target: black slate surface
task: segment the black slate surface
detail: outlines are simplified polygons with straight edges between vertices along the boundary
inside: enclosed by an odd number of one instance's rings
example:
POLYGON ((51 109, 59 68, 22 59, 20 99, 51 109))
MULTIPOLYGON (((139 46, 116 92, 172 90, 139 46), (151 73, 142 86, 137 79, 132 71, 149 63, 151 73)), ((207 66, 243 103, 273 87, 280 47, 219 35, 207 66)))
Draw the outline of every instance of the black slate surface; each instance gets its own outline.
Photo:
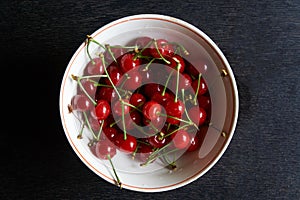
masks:
POLYGON ((67 0, 59 1, 39 1, 35 0, 14 1, 2 0, 0 4, 0 16, 1 80, 2 119, 0 135, 1 162, 0 166, 0 199, 290 199, 300 199, 300 89, 300 1, 294 0, 274 1, 217 1, 156 1, 120 1, 116 0, 100 1, 67 0), (64 134, 59 114, 59 95, 60 85, 64 71, 71 57, 86 36, 106 24, 121 17, 143 13, 153 13, 170 15, 185 20, 201 29, 217 43, 229 61, 237 80, 240 98, 240 111, 236 132, 225 154, 213 168, 198 180, 182 188, 162 193, 143 193, 120 189, 98 177, 83 164, 72 150, 64 134))

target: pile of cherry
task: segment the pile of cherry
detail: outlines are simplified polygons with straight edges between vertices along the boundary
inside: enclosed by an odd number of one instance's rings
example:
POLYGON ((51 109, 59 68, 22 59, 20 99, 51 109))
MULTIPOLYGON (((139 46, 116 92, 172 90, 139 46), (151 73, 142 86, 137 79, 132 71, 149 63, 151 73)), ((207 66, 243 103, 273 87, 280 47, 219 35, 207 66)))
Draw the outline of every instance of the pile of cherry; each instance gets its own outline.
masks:
POLYGON ((73 80, 78 82, 77 93, 73 97, 69 106, 69 111, 74 113, 83 126, 77 138, 83 138, 83 129, 87 128, 91 132, 92 138, 89 145, 93 153, 100 159, 112 159, 118 152, 130 155, 143 166, 153 162, 158 159, 162 159, 170 166, 176 166, 175 160, 165 159, 165 155, 180 151, 186 154, 199 149, 206 133, 210 118, 211 104, 208 88, 203 76, 207 69, 207 65, 193 66, 186 58, 189 53, 182 45, 162 39, 155 39, 148 37, 138 37, 129 46, 118 46, 102 45, 88 35, 86 48, 90 60, 87 64, 81 76, 72 75, 73 80), (98 45, 104 50, 96 56, 92 56, 88 50, 91 43, 98 45))

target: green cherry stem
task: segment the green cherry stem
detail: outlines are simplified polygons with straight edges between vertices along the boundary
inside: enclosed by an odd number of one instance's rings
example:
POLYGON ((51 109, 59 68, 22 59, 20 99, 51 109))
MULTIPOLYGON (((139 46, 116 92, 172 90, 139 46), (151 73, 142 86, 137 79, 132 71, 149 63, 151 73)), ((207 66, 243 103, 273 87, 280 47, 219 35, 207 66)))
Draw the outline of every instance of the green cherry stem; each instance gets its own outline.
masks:
POLYGON ((91 126, 86 113, 87 112, 83 112, 84 117, 89 130, 90 130, 92 134, 94 139, 97 140, 97 137, 94 132, 91 126))
POLYGON ((172 70, 168 77, 164 86, 164 88, 162 92, 162 96, 164 96, 167 88, 167 86, 174 71, 172 70))
POLYGON ((107 157, 112 167, 116 180, 117 185, 121 188, 122 188, 122 184, 116 172, 115 168, 111 159, 111 157, 108 153, 107 157))
POLYGON ((189 53, 185 47, 183 45, 176 42, 170 42, 170 43, 175 45, 179 47, 181 50, 182 48, 182 50, 185 55, 189 55, 189 53))
POLYGON ((118 63, 115 57, 113 52, 111 50, 111 46, 108 44, 104 45, 106 46, 106 48, 113 59, 115 63, 118 63))
POLYGON ((180 72, 179 71, 180 65, 178 62, 177 66, 177 70, 176 83, 176 87, 175 100, 173 101, 177 102, 178 100, 178 96, 179 82, 179 76, 180 72))
POLYGON ((124 102, 125 101, 121 100, 122 114, 122 121, 124 136, 124 140, 128 139, 127 138, 127 134, 125 121, 125 117, 124 114, 125 116, 124 111, 124 102))
POLYGON ((171 118, 185 123, 191 125, 192 125, 192 122, 191 121, 187 121, 173 116, 168 115, 158 112, 157 111, 157 115, 161 115, 162 116, 171 118))
POLYGON ((100 129, 99 129, 97 137, 97 141, 99 141, 103 128, 104 122, 104 120, 101 120, 101 122, 100 129))
POLYGON ((147 71, 154 60, 156 60, 156 58, 152 58, 147 64, 143 70, 143 71, 147 71))
POLYGON ((195 105, 197 104, 197 98, 199 91, 201 79, 202 74, 200 73, 199 72, 198 78, 198 82, 196 92, 193 100, 195 105))
POLYGON ((90 54, 89 47, 91 42, 94 42, 95 43, 105 50, 107 49, 101 44, 95 40, 94 40, 92 36, 88 35, 87 36, 87 46, 86 50, 89 58, 92 62, 92 64, 96 64, 95 63, 93 60, 93 59, 90 54))
MULTIPOLYGON (((191 120, 188 113, 186 108, 185 107, 185 112, 186 116, 191 124, 195 127, 196 127, 197 130, 199 130, 198 126, 191 120)), ((184 89, 182 89, 182 94, 183 104, 185 104, 184 91, 184 89)))
POLYGON ((116 92, 117 96, 118 95, 120 101, 122 98, 119 92, 111 79, 107 71, 106 67, 104 63, 105 63, 104 55, 101 53, 100 56, 102 60, 102 62, 104 66, 103 67, 108 79, 109 79, 110 82, 112 86, 116 92))

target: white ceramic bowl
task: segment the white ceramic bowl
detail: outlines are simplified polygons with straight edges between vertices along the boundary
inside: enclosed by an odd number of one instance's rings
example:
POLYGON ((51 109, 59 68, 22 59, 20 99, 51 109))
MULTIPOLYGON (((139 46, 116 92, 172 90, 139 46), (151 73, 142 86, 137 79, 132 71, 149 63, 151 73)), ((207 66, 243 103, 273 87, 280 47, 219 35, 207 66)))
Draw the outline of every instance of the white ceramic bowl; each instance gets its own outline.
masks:
MULTIPOLYGON (((90 35, 99 42, 103 44, 120 45, 125 45, 130 41, 141 36, 149 36, 155 38, 163 38, 169 40, 177 41, 184 45, 190 52, 190 62, 193 63, 195 59, 201 55, 207 57, 207 64, 210 69, 204 76, 210 89, 212 106, 211 117, 211 124, 205 137, 202 145, 199 150, 179 159, 176 171, 171 171, 156 165, 141 169, 139 165, 134 163, 131 159, 121 154, 114 157, 113 160, 115 168, 124 188, 131 190, 143 192, 159 192, 171 190, 184 186, 198 179, 214 166, 221 157, 228 146, 233 136, 238 118, 239 103, 237 87, 233 72, 226 58, 216 44, 203 32, 196 27, 180 19, 168 16, 155 14, 141 14, 122 18, 112 22, 100 28, 90 35)), ((74 54, 66 68, 62 81, 59 102, 59 106, 62 124, 66 137, 72 148, 85 165, 97 175, 112 184, 115 184, 115 178, 110 163, 106 160, 102 161, 95 157, 91 152, 88 146, 89 138, 84 133, 82 139, 78 139, 77 136, 80 130, 80 124, 74 115, 70 114, 68 109, 72 96, 77 92, 77 82, 71 79, 71 74, 81 74, 89 59, 86 50, 86 44, 84 41, 74 54)), ((90 50, 92 54, 100 50, 94 44, 90 50)))

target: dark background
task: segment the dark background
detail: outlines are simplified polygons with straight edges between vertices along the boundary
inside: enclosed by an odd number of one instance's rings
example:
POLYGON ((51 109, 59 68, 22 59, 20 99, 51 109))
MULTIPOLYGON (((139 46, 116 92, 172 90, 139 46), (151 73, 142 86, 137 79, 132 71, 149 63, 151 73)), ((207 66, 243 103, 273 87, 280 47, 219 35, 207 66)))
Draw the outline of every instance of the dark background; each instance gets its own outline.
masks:
POLYGON ((131 1, 112 0, 102 1, 67 0, 59 1, 15 1, 1 0, 0 6, 1 90, 1 112, 2 118, 0 136, 1 161, 0 168, 0 199, 156 199, 300 199, 300 54, 300 0, 235 1, 208 0, 196 1, 189 0, 183 1, 131 1), (103 180, 87 168, 74 153, 64 134, 59 113, 59 98, 60 86, 65 69, 73 54, 88 34, 92 33, 102 26, 116 19, 130 15, 144 13, 153 13, 170 15, 185 20, 199 28, 215 41, 227 58, 235 74, 240 96, 240 109, 237 127, 232 140, 224 155, 213 168, 198 180, 182 188, 162 193, 141 193, 119 188, 103 180))

